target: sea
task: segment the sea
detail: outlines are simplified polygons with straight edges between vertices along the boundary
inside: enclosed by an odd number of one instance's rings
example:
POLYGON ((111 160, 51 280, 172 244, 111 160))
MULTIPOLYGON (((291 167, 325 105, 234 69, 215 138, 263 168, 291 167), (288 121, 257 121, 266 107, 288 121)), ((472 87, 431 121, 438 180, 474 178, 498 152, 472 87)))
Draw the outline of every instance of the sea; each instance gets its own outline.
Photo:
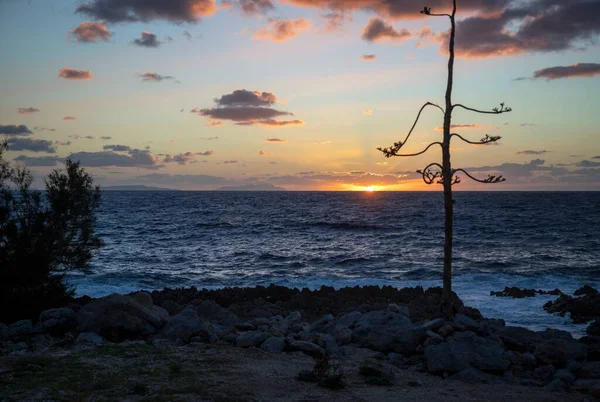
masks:
MULTIPOLYGON (((98 214, 97 233, 105 245, 95 253, 87 272, 72 272, 67 278, 78 294, 96 297, 114 293, 192 286, 209 289, 276 284, 290 287, 315 289, 325 285, 337 288, 360 285, 422 286, 427 287, 441 286, 444 232, 443 223, 443 197, 441 192, 265 192, 105 191, 98 214)), ((498 298, 489 293, 511 286, 549 290, 558 288, 567 294, 586 284, 600 288, 600 192, 455 192, 453 287, 466 305, 477 307, 485 317, 504 319, 507 323, 542 330, 548 327, 570 330, 576 337, 584 334, 586 325, 574 325, 569 318, 546 313, 541 306, 556 296, 539 296, 524 299, 498 298)))

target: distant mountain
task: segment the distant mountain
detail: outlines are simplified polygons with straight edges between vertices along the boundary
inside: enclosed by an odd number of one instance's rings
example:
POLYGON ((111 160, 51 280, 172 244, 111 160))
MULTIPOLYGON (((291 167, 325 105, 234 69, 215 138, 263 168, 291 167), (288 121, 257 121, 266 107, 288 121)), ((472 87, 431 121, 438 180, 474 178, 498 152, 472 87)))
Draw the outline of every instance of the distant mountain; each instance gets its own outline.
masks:
POLYGON ((143 185, 124 185, 122 186, 109 186, 101 187, 101 191, 180 191, 180 190, 164 188, 147 186, 143 185))
POLYGON ((214 191, 288 191, 285 188, 276 186, 272 184, 268 183, 259 183, 257 184, 250 184, 238 186, 224 186, 217 189, 214 191))

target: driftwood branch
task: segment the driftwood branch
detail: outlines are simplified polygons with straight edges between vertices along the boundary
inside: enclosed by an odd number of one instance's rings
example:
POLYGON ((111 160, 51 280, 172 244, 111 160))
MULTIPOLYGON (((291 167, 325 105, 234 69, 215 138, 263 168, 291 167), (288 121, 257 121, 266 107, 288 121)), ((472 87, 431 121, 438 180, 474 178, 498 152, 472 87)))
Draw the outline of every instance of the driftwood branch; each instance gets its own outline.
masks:
POLYGON ((449 136, 451 137, 455 136, 467 143, 475 145, 483 145, 496 142, 502 138, 499 136, 489 136, 488 134, 483 138, 479 141, 471 141, 466 139, 460 135, 456 133, 453 133, 449 136))
POLYGON ((439 145, 441 147, 443 146, 441 142, 434 142, 430 144, 425 148, 425 149, 420 152, 411 154, 396 154, 392 156, 404 157, 417 156, 425 153, 430 148, 435 145, 439 145))
POLYGON ((468 107, 461 104, 456 104, 452 106, 452 109, 459 107, 463 108, 463 109, 478 113, 485 114, 498 114, 507 113, 512 111, 512 108, 505 106, 504 102, 502 102, 501 104, 500 102, 500 107, 496 107, 491 110, 492 111, 486 110, 481 110, 473 108, 468 107))
POLYGON ((421 174, 425 183, 429 185, 438 179, 438 183, 442 183, 443 177, 442 171, 443 169, 441 164, 433 162, 435 163, 431 163, 421 170, 416 171, 421 174), (433 167, 439 168, 434 170, 433 167))
POLYGON ((404 141, 395 142, 392 146, 383 148, 381 147, 376 148, 383 153, 386 158, 389 158, 393 156, 402 156, 398 155, 398 151, 405 145, 416 126, 424 109, 428 106, 433 106, 439 109, 444 113, 444 110, 438 105, 430 102, 426 102, 421 108, 411 128, 404 141))
POLYGON ((506 181, 506 179, 502 176, 490 175, 485 179, 479 179, 473 176, 463 169, 461 168, 462 169, 457 169, 453 170, 453 175, 458 172, 462 172, 466 175, 471 179, 477 182, 487 184, 494 184, 506 181))

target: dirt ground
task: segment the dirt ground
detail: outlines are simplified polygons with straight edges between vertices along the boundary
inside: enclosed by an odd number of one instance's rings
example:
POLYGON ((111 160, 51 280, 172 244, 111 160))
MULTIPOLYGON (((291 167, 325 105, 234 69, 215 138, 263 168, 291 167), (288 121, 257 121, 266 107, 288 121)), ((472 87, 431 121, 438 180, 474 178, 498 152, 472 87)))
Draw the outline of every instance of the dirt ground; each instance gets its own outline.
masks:
POLYGON ((224 345, 193 344, 179 347, 130 344, 126 345, 110 345, 94 348, 61 349, 50 353, 5 357, 0 357, 0 401, 213 401, 217 402, 236 401, 292 401, 296 402, 343 401, 520 401, 583 401, 589 398, 579 394, 547 392, 540 388, 509 385, 473 385, 409 370, 400 369, 384 363, 385 367, 394 372, 394 384, 390 386, 369 385, 359 371, 361 363, 376 354, 370 350, 358 349, 350 355, 339 358, 337 362, 343 370, 346 387, 340 390, 331 390, 312 383, 303 382, 295 379, 299 371, 313 369, 314 359, 299 352, 272 354, 256 349, 242 349, 224 345))

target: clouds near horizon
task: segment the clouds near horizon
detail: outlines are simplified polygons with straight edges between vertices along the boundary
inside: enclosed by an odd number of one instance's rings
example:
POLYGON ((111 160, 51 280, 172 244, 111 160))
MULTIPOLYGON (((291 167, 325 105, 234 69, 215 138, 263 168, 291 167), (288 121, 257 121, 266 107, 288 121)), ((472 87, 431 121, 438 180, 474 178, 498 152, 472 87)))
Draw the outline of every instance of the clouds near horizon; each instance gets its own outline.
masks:
POLYGON ((89 80, 93 78, 93 76, 90 70, 80 70, 67 67, 63 67, 59 72, 58 77, 69 80, 89 80))
POLYGON ((74 38, 76 42, 83 43, 92 43, 102 41, 108 41, 112 37, 112 33, 108 30, 104 22, 94 22, 84 21, 78 26, 72 30, 68 31, 68 36, 74 38))
POLYGON ((24 125, 16 125, 10 124, 12 125, 0 125, 0 134, 15 135, 29 135, 34 133, 26 126, 24 125))
POLYGON ((310 22, 303 18, 299 18, 291 20, 285 20, 275 19, 271 20, 267 26, 257 30, 252 37, 253 39, 266 40, 270 40, 276 42, 284 42, 297 36, 302 31, 309 30, 311 26, 310 22))
POLYGON ((175 23, 195 23, 200 21, 204 17, 210 16, 216 12, 218 7, 215 0, 97 0, 91 0, 77 7, 76 12, 86 15, 97 20, 101 20, 112 23, 125 22, 131 22, 159 20, 166 20, 175 23))

